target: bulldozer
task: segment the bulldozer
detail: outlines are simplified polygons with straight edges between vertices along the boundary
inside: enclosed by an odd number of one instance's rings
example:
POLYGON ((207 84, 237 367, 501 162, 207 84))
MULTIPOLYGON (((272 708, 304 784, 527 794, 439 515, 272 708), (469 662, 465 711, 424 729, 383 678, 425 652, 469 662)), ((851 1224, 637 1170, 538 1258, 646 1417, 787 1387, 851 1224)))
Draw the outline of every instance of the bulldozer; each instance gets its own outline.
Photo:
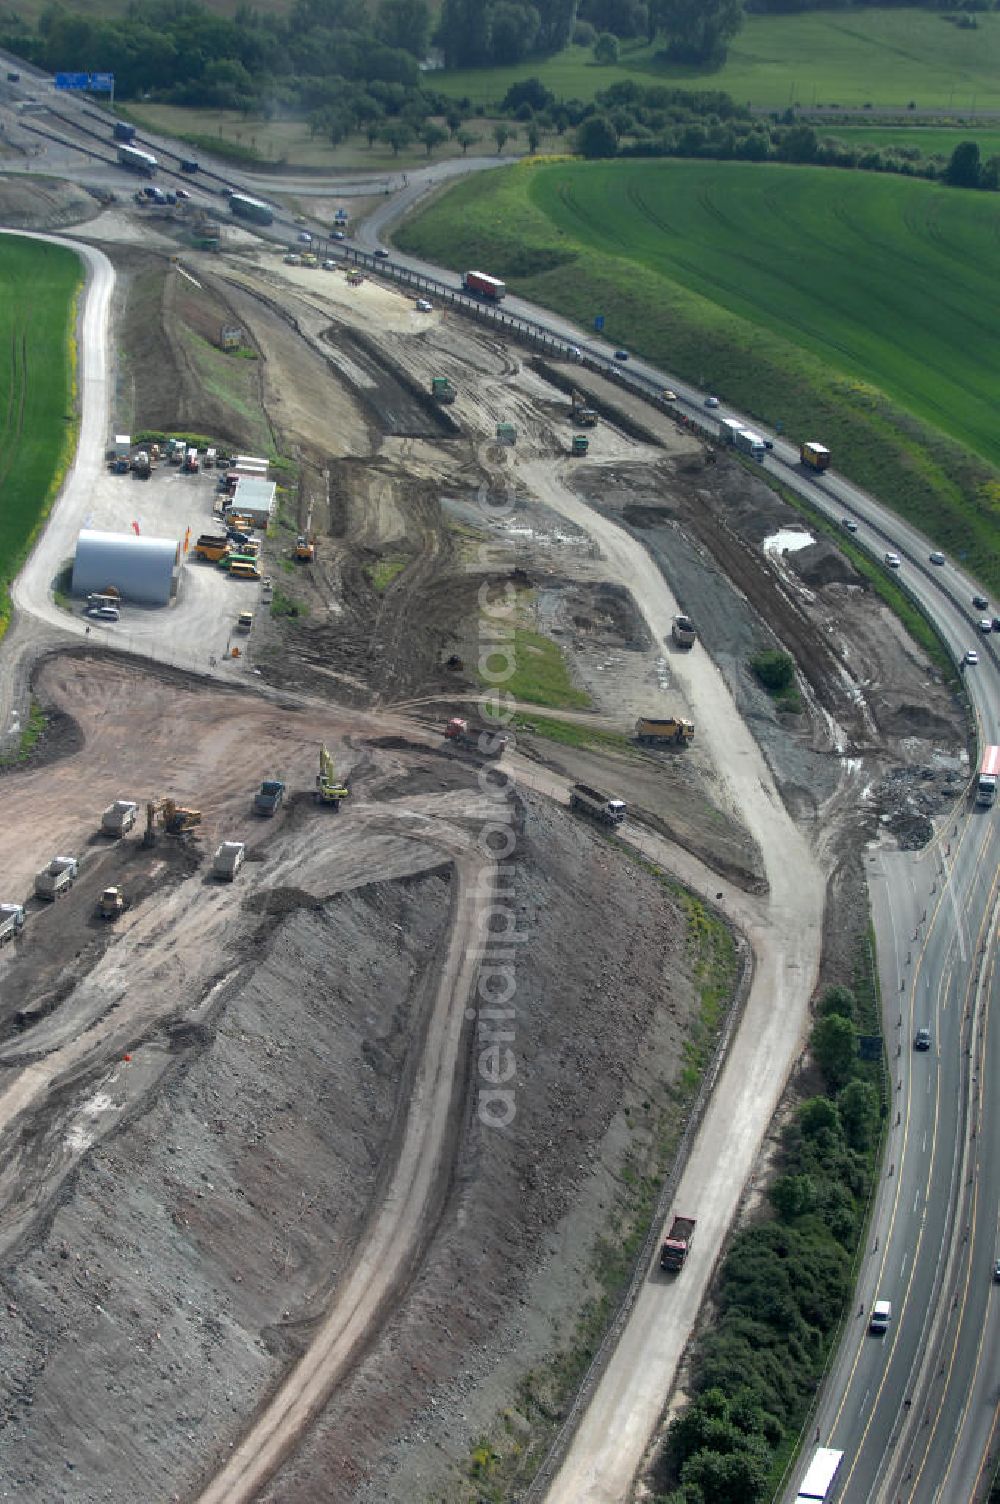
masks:
POLYGON ((332 806, 335 812, 339 813, 340 806, 343 800, 349 797, 350 789, 341 783, 337 777, 333 760, 325 744, 320 747, 319 762, 320 769, 316 782, 316 799, 319 803, 332 806))
POLYGON ((101 918, 112 921, 121 916, 126 911, 127 903, 124 891, 121 886, 112 886, 103 890, 98 905, 98 912, 101 918))
POLYGON ((166 799, 157 803, 152 801, 146 803, 146 827, 142 845, 149 847, 154 844, 157 818, 165 833, 176 836, 182 836, 201 824, 202 816, 200 811, 180 806, 173 799, 166 799))

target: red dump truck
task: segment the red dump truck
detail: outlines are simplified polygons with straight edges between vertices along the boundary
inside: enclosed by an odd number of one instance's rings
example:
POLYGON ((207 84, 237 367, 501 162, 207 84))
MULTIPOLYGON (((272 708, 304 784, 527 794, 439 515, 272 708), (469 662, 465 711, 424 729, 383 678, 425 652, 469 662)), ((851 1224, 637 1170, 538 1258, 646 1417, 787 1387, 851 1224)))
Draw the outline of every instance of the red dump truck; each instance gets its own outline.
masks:
POLYGON ((660 1254, 660 1265, 661 1269, 673 1272, 679 1271, 685 1262, 692 1242, 696 1224, 696 1220, 675 1215, 669 1232, 663 1242, 660 1254))
POLYGON ((504 282, 480 271, 467 271, 463 277, 463 289, 467 292, 491 302, 499 303, 506 296, 506 287, 504 282))

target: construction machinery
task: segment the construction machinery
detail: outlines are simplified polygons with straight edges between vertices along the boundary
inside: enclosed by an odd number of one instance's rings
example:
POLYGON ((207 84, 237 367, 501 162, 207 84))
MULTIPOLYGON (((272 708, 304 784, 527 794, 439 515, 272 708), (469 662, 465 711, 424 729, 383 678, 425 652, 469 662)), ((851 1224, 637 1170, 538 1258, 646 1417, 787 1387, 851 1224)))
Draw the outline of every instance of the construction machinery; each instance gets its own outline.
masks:
POLYGON ((100 917, 105 920, 112 921, 121 916, 125 911, 127 904, 123 887, 115 885, 103 890, 98 903, 98 912, 100 917))
POLYGON ((266 816, 273 816, 282 803, 286 790, 284 782, 272 779, 267 779, 262 782, 258 791, 254 798, 254 809, 256 813, 266 816))
POLYGON ((253 624, 253 612, 249 610, 244 610, 239 613, 237 620, 237 630, 246 633, 251 631, 253 624))
POLYGON ((202 823, 202 815, 200 811, 178 805, 173 799, 166 799, 159 802, 146 802, 146 826, 143 842, 146 847, 154 845, 157 818, 164 833, 175 836, 183 836, 202 823))
POLYGON ((589 448, 589 440, 587 436, 581 434, 573 436, 571 444, 571 454, 575 457, 581 457, 587 455, 589 448))
POLYGON ((577 390, 573 390, 571 394, 570 420, 576 427, 596 427, 598 422, 598 413, 586 403, 584 396, 577 390))
POLYGON ((300 534, 295 541, 294 559, 298 562, 313 562, 315 557, 315 539, 300 534))
POLYGON ((678 614, 673 618, 672 629, 672 636, 675 643, 680 647, 689 648, 693 646, 696 639, 696 631, 690 618, 683 614, 678 614))
POLYGON ((116 837, 121 837, 128 833, 135 825, 137 814, 137 805, 135 801, 119 799, 102 812, 101 829, 104 834, 116 837))
POLYGON ((223 841, 214 853, 212 870, 215 875, 224 880, 233 881, 245 860, 245 843, 237 841, 223 841))
POLYGON ((349 796, 349 788, 338 780, 333 760, 325 743, 320 750, 319 758, 320 768, 316 783, 316 798, 319 803, 332 806, 335 812, 339 812, 341 802, 349 796))
POLYGON ((444 738, 454 746, 473 751, 486 758, 501 759, 509 741, 509 737, 494 726, 470 726, 468 721, 459 717, 454 717, 448 721, 444 731, 444 738))
POLYGON ((34 881, 34 890, 37 897, 53 900, 69 891, 79 872, 78 858, 71 856, 57 856, 51 860, 47 867, 37 874, 34 881))
POLYGON ((22 905, 15 903, 0 903, 0 946, 16 938, 22 933, 25 922, 25 911, 22 905))
POLYGON ((457 389, 448 377, 436 376, 431 379, 431 394, 436 402, 446 405, 454 404, 457 394, 457 389))
POLYGON ((145 450, 139 450, 131 461, 131 469, 134 476, 139 479, 150 480, 152 465, 149 452, 145 450))
POLYGON ((584 784, 578 783, 571 786, 569 803, 572 810, 581 812, 600 822, 614 827, 622 824, 626 816, 627 808, 625 802, 618 798, 608 796, 602 792, 584 784))
POLYGON ((694 739, 694 727, 692 721, 679 717, 660 718, 640 717, 635 724, 635 740, 641 744, 648 745, 667 744, 685 746, 694 739))

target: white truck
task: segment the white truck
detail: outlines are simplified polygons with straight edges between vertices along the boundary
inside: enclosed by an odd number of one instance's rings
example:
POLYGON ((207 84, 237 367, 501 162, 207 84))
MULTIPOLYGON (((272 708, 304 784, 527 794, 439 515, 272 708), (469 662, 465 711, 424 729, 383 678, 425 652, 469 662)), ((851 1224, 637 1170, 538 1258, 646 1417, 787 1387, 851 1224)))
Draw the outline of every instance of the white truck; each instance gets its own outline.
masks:
POLYGON ((216 876, 224 880, 233 881, 245 859, 245 843, 236 841, 223 841, 216 850, 213 859, 213 871, 216 876))
POLYGON ((46 867, 35 876, 34 889, 36 896, 50 900, 68 892, 78 875, 79 865, 77 858, 70 856, 57 856, 52 859, 46 867))
POLYGON ((0 908, 0 946, 18 937, 23 929, 25 921, 25 912, 23 906, 15 903, 1 903, 0 908))
POLYGON ((101 823, 102 832, 108 835, 119 837, 123 836, 134 827, 137 816, 137 802, 128 800, 118 799, 103 812, 101 823))
POLYGON ((984 750, 980 769, 976 785, 976 804, 981 807, 991 807, 996 800, 997 784, 1000 775, 1000 746, 986 746, 984 750))
POLYGON ((580 811, 601 822, 611 826, 618 826, 625 820, 626 804, 620 799, 612 798, 591 787, 581 783, 572 785, 570 792, 570 808, 575 811, 580 811))
POLYGON ((753 431, 745 428, 740 428, 733 434, 733 442, 737 450, 750 456, 759 462, 764 460, 766 449, 763 439, 753 431))

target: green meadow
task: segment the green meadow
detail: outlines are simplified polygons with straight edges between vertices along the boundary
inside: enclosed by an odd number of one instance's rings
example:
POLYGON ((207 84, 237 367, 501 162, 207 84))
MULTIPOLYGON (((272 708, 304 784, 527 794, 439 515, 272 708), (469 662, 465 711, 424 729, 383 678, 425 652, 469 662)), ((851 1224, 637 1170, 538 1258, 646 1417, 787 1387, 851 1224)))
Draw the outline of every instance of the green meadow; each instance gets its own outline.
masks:
POLYGON ((1000 368, 985 356, 1000 335, 1000 307, 992 292, 1000 223, 1000 196, 954 190, 919 180, 833 170, 699 161, 526 164, 461 183, 402 228, 397 237, 405 249, 454 267, 478 264, 508 279, 514 291, 590 325, 603 313, 607 341, 627 346, 796 438, 818 438, 834 449, 836 465, 907 514, 988 580, 1000 583, 1000 435, 994 416, 1000 396, 1000 368))
POLYGON ((0 282, 6 294, 0 302, 0 495, 0 627, 5 623, 9 607, 8 588, 27 553, 71 456, 76 432, 72 335, 76 295, 82 279, 78 257, 60 246, 0 235, 0 282))

